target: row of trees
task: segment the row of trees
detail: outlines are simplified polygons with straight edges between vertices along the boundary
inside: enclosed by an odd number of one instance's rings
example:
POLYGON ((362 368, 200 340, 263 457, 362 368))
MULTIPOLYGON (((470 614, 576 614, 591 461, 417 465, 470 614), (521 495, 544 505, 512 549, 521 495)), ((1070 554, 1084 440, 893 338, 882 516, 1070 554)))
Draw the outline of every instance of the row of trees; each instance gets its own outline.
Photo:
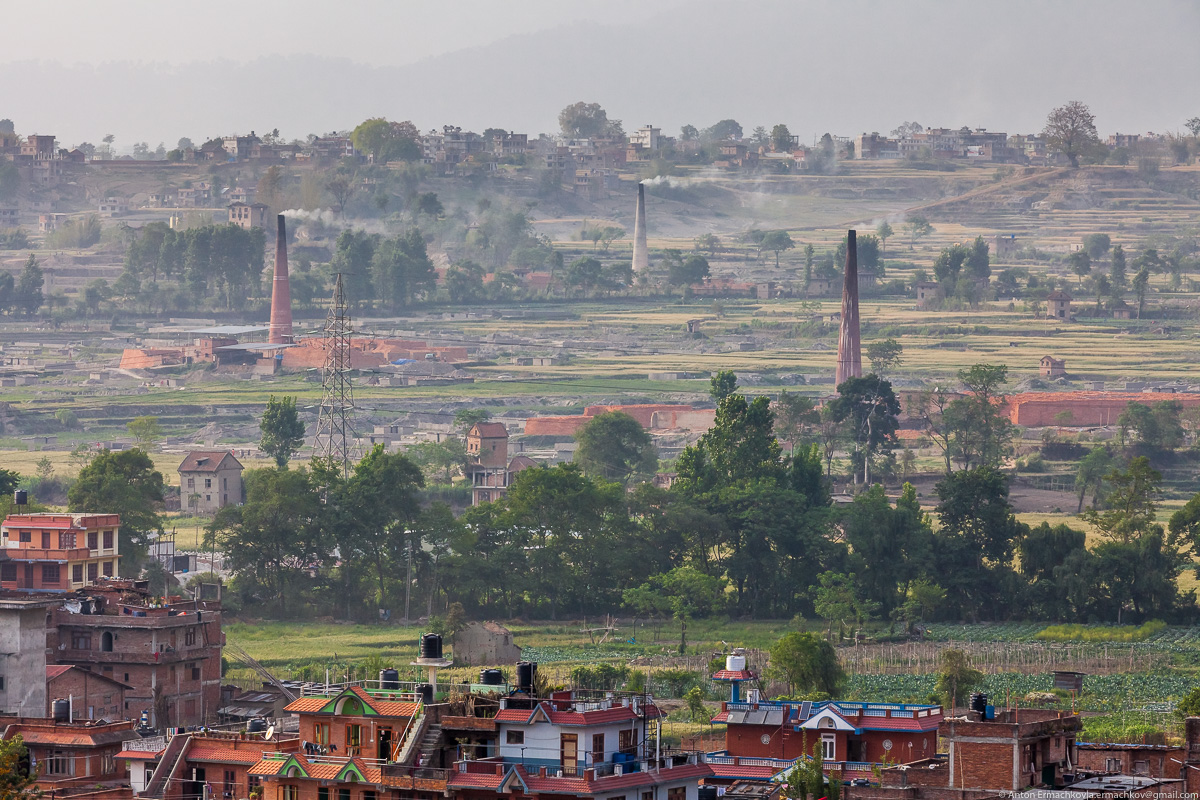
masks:
POLYGON ((145 281, 157 285, 160 273, 164 278, 175 279, 194 300, 215 298, 228 309, 243 307, 248 299, 260 294, 264 259, 265 237, 261 228, 246 229, 235 225, 209 225, 179 231, 162 222, 151 222, 139 229, 126 252, 124 271, 112 287, 117 296, 133 298, 140 294, 145 281))

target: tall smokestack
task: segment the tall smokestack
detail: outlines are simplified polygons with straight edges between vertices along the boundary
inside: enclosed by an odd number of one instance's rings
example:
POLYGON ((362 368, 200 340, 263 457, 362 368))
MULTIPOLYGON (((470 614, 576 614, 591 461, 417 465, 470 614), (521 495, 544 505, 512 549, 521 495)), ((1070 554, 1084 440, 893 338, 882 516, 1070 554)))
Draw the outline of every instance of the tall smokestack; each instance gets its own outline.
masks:
POLYGON ((840 385, 847 379, 853 377, 862 377, 857 266, 856 230, 849 230, 848 234, 838 353, 835 385, 840 385))
POLYGON ((646 225, 645 196, 644 185, 639 182, 635 213, 632 269, 635 274, 642 274, 648 272, 649 266, 646 225))
POLYGON ((289 344, 293 342, 293 334, 286 241, 286 225, 284 215, 277 215, 277 238, 272 291, 271 310, 268 342, 272 344, 289 344))

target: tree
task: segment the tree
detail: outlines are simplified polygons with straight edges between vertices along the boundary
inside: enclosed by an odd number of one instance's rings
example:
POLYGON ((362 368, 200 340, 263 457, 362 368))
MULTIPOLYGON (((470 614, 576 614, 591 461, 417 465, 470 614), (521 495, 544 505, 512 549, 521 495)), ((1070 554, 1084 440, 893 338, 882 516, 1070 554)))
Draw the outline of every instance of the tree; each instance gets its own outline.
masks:
POLYGON ((697 251, 707 251, 710 255, 714 255, 721 250, 721 239, 715 234, 710 233, 700 235, 695 238, 694 246, 697 251))
POLYGON ((1083 515, 1086 520, 1097 527, 1103 536, 1110 540, 1123 544, 1129 544, 1158 527, 1155 523, 1156 502, 1160 494, 1161 473, 1152 468, 1147 457, 1141 456, 1132 459, 1127 470, 1114 469, 1106 475, 1105 479, 1111 487, 1106 503, 1107 509, 1103 511, 1091 509, 1083 515))
POLYGON ((464 408, 455 412, 453 423, 456 428, 464 435, 470 431, 474 426, 480 423, 485 422, 491 418, 491 412, 485 409, 478 409, 464 408))
POLYGON ((371 118, 359 124, 351 134, 351 140, 357 149, 370 155, 374 163, 381 164, 393 160, 413 161, 421 158, 420 135, 413 122, 391 122, 383 118, 371 118))
MULTIPOLYGON (((288 602, 294 600, 294 588, 314 563, 329 556, 321 532, 322 507, 313 474, 302 468, 297 470, 253 469, 243 472, 244 504, 221 507, 206 530, 205 547, 219 547, 226 555, 226 562, 240 580, 274 602, 277 614, 284 616, 288 607, 298 611, 303 604, 288 602)), ((347 529, 348 521, 334 516, 338 506, 334 505, 327 509, 332 529, 342 532, 347 529)), ((329 496, 336 499, 340 470, 331 470, 325 478, 336 483, 329 496)), ((348 549, 341 552, 344 559, 352 555, 348 549)))
POLYGON ((32 252, 28 257, 16 285, 14 296, 16 308, 28 315, 35 314, 44 302, 43 294, 44 274, 32 252))
POLYGON ((304 441, 305 427, 299 416, 295 397, 276 397, 271 394, 260 424, 260 447, 264 454, 274 459, 279 469, 286 469, 290 458, 298 452, 304 441))
POLYGON ((350 176, 343 174, 337 174, 327 180, 324 187, 334 199, 339 214, 343 213, 346 203, 357 190, 357 185, 350 176))
MULTIPOLYGON (((1177 714, 1183 718, 1200 716, 1200 687, 1193 687, 1179 702, 1176 709, 1177 714)), ((1200 118, 1193 121, 1195 121, 1200 125, 1200 118)))
POLYGON ((770 649, 769 671, 789 686, 789 694, 806 693, 822 693, 829 696, 837 696, 846 678, 832 645, 811 633, 791 632, 780 638, 770 649))
POLYGON ((597 259, 590 257, 582 257, 573 261, 568 267, 563 281, 569 286, 577 288, 585 295, 593 288, 597 286, 602 276, 603 266, 597 259))
POLYGON ((161 530, 159 510, 164 499, 165 485, 162 474, 156 470, 150 458, 142 449, 136 447, 114 453, 103 449, 80 471, 78 478, 68 491, 68 511, 75 513, 113 513, 119 515, 121 523, 121 553, 120 568, 123 576, 137 577, 146 553, 145 544, 148 533, 161 530))
POLYGON ((708 722, 708 715, 704 704, 703 693, 699 686, 693 686, 684 696, 691 722, 708 722))
POLYGON ((1107 449, 1101 446, 1096 446, 1079 463, 1075 483, 1075 488, 1078 495, 1078 502, 1077 513, 1082 513, 1085 496, 1090 489, 1093 496, 1093 508, 1098 507, 1101 493, 1104 486, 1104 479, 1113 470, 1113 461, 1107 449))
POLYGON ((775 152, 791 152, 793 145, 793 138, 786 124, 779 123, 772 127, 770 134, 771 149, 775 152))
POLYGON ((966 470, 979 465, 998 466, 1009 451, 1015 428, 1004 408, 1005 400, 1003 389, 1007 381, 1007 365, 977 364, 957 374, 966 392, 949 403, 945 410, 945 422, 952 436, 951 446, 954 455, 966 470))
POLYGON ((694 125, 686 124, 681 127, 680 140, 685 142, 696 141, 699 137, 699 131, 694 125))
POLYGON ((596 415, 575 434, 578 445, 574 460, 587 475, 627 485, 631 480, 648 478, 653 475, 658 463, 657 454, 650 436, 638 421, 627 414, 613 411, 596 415))
POLYGON ((786 230, 774 230, 766 233, 759 243, 759 253, 770 251, 775 253, 775 267, 779 268, 779 256, 780 252, 794 248, 795 244, 786 230))
POLYGON ((869 343, 865 349, 867 357, 872 367, 872 372, 882 377, 898 367, 902 361, 903 346, 893 338, 889 338, 883 341, 869 343))
POLYGON ((163 438, 164 434, 156 416, 139 416, 127 423, 127 428, 130 434, 134 437, 136 445, 143 448, 148 445, 152 447, 163 438))
POLYGON ((884 247, 886 247, 886 241, 894 235, 894 230, 886 220, 880 222, 876 228, 876 235, 881 243, 881 255, 884 247))
POLYGON ((709 263, 703 256, 693 253, 682 259, 669 259, 668 264, 668 283, 673 286, 688 286, 701 283, 709 276, 709 263))
POLYGON ((609 121, 605 110, 597 103, 587 103, 580 101, 566 107, 560 112, 558 119, 561 130, 565 138, 593 138, 608 135, 614 132, 614 123, 609 121))
POLYGON ((1140 319, 1142 313, 1144 308, 1149 287, 1150 273, 1148 267, 1142 267, 1133 279, 1132 286, 1137 302, 1137 319, 1140 319))
POLYGON ((880 448, 890 448, 898 425, 897 418, 901 410, 899 402, 889 382, 874 374, 859 378, 851 377, 837 387, 838 397, 829 403, 832 413, 837 420, 846 422, 855 445, 855 457, 861 461, 864 484, 870 485, 870 464, 873 453, 880 448))
POLYGON ((743 137, 743 131, 742 127, 736 120, 730 119, 725 119, 716 123, 704 131, 704 137, 710 141, 739 140, 743 137))
POLYGON ((41 792, 36 788, 37 772, 29 768, 29 754, 21 735, 17 734, 12 739, 0 740, 0 800, 35 800, 41 796, 41 792))
POLYGON ((1091 271, 1091 259, 1086 250, 1081 249, 1073 252, 1067 257, 1067 262, 1071 269, 1071 271, 1079 277, 1079 285, 1082 286, 1083 278, 1087 277, 1091 271))
POLYGON ((727 398, 735 393, 737 389, 737 380, 736 375, 733 371, 727 370, 722 370, 714 374, 710 380, 710 395, 714 401, 719 404, 727 398))
POLYGON ((933 227, 925 217, 918 215, 909 215, 903 226, 909 237, 910 241, 910 249, 913 249, 917 240, 926 236, 933 232, 933 227))
POLYGON ((449 267, 446 272, 444 281, 446 289, 451 301, 455 303, 464 303, 473 302, 483 299, 486 295, 484 283, 485 272, 483 267, 471 261, 466 261, 460 264, 449 267))
POLYGON ((1070 101, 1066 105, 1053 109, 1048 116, 1043 132, 1049 147, 1061 153, 1067 157, 1072 167, 1078 167, 1079 156, 1089 147, 1099 143, 1094 117, 1087 105, 1077 101, 1070 101))
POLYGON ((945 707, 952 709, 958 705, 959 701, 967 692, 983 683, 983 673, 973 667, 969 656, 965 652, 955 649, 945 649, 939 656, 940 666, 935 690, 942 696, 945 707))
POLYGON ((1026 527, 1016 519, 1008 499, 1008 477, 993 467, 978 467, 949 474, 936 484, 935 489, 940 500, 936 510, 940 523, 939 535, 960 537, 978 564, 1006 565, 1011 561, 1015 544, 1026 527))
POLYGON ((1111 245, 1111 237, 1107 234, 1099 233, 1085 235, 1082 240, 1082 244, 1083 248, 1093 260, 1101 259, 1105 254, 1109 252, 1111 245))
POLYGON ((8 201, 15 198, 20 187, 20 171, 13 162, 6 160, 0 163, 0 200, 8 201))
POLYGON ((379 242, 371 259, 371 274, 376 287, 376 295, 385 307, 395 310, 407 307, 419 294, 433 287, 436 275, 423 237, 418 229, 414 228, 407 233, 379 242))
POLYGON ((790 393, 785 388, 773 405, 775 411, 776 429, 780 436, 795 443, 799 442, 806 429, 819 421, 819 413, 813 400, 803 395, 790 393))

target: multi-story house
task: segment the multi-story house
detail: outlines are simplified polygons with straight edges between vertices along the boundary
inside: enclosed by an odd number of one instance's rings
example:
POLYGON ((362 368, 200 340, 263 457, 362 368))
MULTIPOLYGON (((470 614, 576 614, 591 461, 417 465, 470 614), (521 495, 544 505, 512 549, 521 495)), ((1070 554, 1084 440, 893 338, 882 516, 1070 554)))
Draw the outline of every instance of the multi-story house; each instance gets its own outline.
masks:
POLYGON ((124 762, 116 757, 122 748, 122 741, 133 737, 136 722, 130 721, 116 722, 70 721, 63 717, 59 719, 30 719, 0 720, 1 738, 8 741, 20 735, 29 752, 31 769, 36 777, 36 788, 49 795, 67 796, 103 784, 116 785, 123 781, 125 773, 124 762))
POLYGON ((0 588, 44 592, 68 592, 88 585, 101 577, 116 576, 119 557, 119 516, 112 514, 27 514, 8 516, 0 526, 0 588))
POLYGON ((78 666, 127 685, 122 716, 135 718, 145 711, 155 727, 193 725, 215 720, 220 706, 221 650, 222 642, 220 600, 168 598, 152 596, 145 581, 110 579, 87 587, 47 614, 46 648, 52 663, 78 666))
MULTIPOLYGON (((180 478, 181 506, 194 513, 210 514, 230 504, 239 505, 243 499, 242 475, 243 467, 230 451, 191 451, 178 468, 180 478)), ((203 360, 216 360, 215 354, 212 358, 203 360)))

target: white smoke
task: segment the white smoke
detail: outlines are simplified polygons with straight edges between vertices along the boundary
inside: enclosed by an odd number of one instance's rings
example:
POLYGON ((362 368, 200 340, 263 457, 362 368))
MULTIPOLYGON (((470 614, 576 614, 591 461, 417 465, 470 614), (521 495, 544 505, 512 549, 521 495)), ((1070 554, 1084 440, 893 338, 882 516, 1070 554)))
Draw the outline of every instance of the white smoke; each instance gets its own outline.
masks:
POLYGON ((337 215, 330 209, 318 209, 310 211, 303 209, 290 209, 282 212, 285 217, 302 222, 318 222, 327 225, 332 226, 336 224, 338 220, 337 215))

